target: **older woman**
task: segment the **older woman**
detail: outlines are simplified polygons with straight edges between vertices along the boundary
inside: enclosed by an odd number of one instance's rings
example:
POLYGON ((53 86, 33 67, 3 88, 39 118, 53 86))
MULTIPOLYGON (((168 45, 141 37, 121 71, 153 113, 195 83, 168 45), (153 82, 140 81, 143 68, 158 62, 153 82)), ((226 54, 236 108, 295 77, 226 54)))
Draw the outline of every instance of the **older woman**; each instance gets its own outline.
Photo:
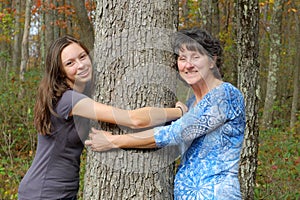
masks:
POLYGON ((173 42, 173 49, 177 56, 177 63, 180 76, 193 88, 194 95, 188 102, 189 111, 179 119, 170 125, 156 128, 133 134, 117 135, 112 135, 111 133, 94 129, 89 138, 84 144, 91 146, 93 150, 98 151, 108 150, 114 148, 145 148, 164 147, 168 145, 179 145, 183 147, 184 151, 181 159, 181 163, 176 174, 174 186, 174 195, 175 199, 218 199, 227 200, 241 199, 240 187, 238 177, 238 172, 239 158, 242 145, 245 126, 245 117, 244 100, 240 91, 231 84, 222 81, 220 73, 222 49, 219 42, 204 30, 196 29, 179 31, 175 36, 173 42))

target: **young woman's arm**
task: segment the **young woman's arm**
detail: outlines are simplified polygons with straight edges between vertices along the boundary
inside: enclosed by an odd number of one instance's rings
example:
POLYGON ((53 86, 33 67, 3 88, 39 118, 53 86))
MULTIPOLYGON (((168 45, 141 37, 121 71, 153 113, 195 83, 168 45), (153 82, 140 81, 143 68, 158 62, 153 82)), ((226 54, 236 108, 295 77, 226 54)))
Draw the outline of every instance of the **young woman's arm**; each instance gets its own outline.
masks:
POLYGON ((114 135, 113 135, 109 132, 93 129, 92 128, 92 133, 88 134, 90 139, 85 141, 85 145, 86 145, 91 147, 93 151, 106 151, 111 149, 122 148, 155 148, 157 147, 155 142, 153 129, 151 129, 144 131, 132 134, 114 135))
POLYGON ((181 117, 187 111, 187 107, 181 103, 177 103, 175 108, 164 108, 146 107, 133 110, 125 110, 117 108, 100 103, 96 102, 89 98, 85 98, 81 100, 73 107, 71 115, 76 115, 95 120, 117 124, 128 127, 133 128, 144 128, 153 126, 161 124, 165 122, 171 121, 181 117))

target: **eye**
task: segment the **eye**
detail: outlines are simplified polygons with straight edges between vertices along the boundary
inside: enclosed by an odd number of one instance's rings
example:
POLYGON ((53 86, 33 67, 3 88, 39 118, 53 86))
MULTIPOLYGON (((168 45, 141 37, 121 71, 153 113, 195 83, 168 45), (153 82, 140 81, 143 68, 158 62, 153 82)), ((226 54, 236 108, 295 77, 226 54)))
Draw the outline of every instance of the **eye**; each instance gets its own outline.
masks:
POLYGON ((88 54, 84 53, 80 55, 80 60, 84 60, 87 56, 87 55, 88 54))
POLYGON ((184 57, 179 56, 178 59, 180 61, 185 61, 187 59, 184 57))
POLYGON ((65 63, 65 66, 69 67, 73 65, 73 62, 71 61, 69 61, 65 63))

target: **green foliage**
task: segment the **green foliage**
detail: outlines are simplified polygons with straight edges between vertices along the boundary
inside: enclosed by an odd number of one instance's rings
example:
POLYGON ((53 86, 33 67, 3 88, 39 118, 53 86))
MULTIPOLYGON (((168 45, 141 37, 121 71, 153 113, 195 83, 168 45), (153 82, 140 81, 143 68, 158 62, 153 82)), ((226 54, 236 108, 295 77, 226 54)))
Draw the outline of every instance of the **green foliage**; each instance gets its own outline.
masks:
POLYGON ((262 199, 266 200, 271 199, 300 199, 299 187, 300 189, 300 149, 299 142, 300 138, 299 134, 285 131, 277 129, 273 129, 269 130, 260 132, 260 143, 258 157, 258 166, 256 179, 255 196, 256 199, 262 199))
POLYGON ((0 31, 1 29, 0 41, 9 41, 11 40, 11 36, 13 32, 14 28, 14 13, 11 8, 6 8, 1 11, 0 12, 0 31))
POLYGON ((39 80, 39 71, 29 71, 26 75, 26 81, 21 83, 18 79, 18 75, 12 72, 7 75, 3 75, 6 73, 0 73, 0 78, 2 82, 0 86, 0 144, 1 145, 0 152, 0 199, 17 199, 17 191, 19 182, 29 167, 32 160, 35 149, 36 141, 36 132, 33 125, 33 108, 35 100, 35 94, 39 80))

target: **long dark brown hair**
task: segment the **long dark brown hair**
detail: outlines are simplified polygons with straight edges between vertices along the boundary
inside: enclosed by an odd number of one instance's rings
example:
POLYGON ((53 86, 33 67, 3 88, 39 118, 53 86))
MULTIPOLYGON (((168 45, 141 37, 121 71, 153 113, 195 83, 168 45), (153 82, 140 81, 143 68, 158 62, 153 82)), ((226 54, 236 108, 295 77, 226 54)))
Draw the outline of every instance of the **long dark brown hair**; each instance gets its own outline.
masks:
POLYGON ((86 46, 82 44, 79 40, 69 35, 66 35, 55 40, 49 47, 46 59, 45 68, 45 72, 38 89, 36 101, 34 109, 34 124, 38 132, 43 135, 50 134, 52 130, 51 129, 51 114, 57 116, 54 110, 54 108, 60 98, 66 90, 71 89, 67 82, 66 75, 65 71, 63 67, 61 57, 61 53, 65 47, 73 43, 78 43, 89 55, 89 51, 86 46))

